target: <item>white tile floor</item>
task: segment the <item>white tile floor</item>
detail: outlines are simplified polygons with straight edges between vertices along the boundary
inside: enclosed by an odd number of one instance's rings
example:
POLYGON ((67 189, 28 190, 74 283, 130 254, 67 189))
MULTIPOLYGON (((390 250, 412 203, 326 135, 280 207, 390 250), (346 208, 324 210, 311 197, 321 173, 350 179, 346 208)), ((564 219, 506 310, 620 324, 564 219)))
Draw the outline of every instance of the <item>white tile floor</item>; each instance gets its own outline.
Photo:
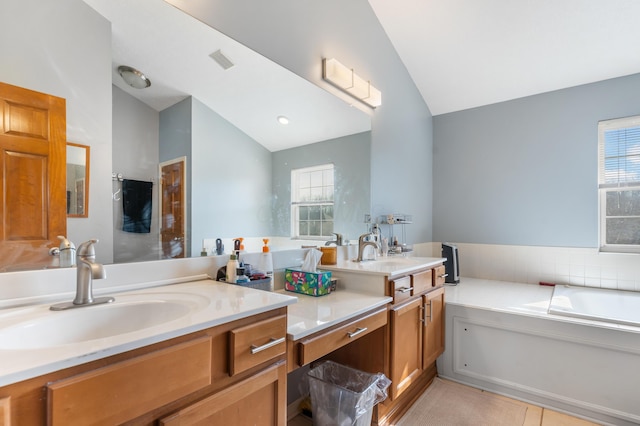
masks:
MULTIPOLYGON (((522 404, 527 406, 527 414, 524 422, 522 426, 598 426, 598 424, 551 410, 525 403, 498 395, 492 394, 497 398, 507 399, 515 403, 522 404)), ((288 426, 308 426, 312 425, 312 421, 302 415, 298 415, 288 421, 288 426)), ((479 392, 486 392, 481 390, 475 389, 479 392)), ((465 386, 460 384, 455 384, 459 386, 465 386)))

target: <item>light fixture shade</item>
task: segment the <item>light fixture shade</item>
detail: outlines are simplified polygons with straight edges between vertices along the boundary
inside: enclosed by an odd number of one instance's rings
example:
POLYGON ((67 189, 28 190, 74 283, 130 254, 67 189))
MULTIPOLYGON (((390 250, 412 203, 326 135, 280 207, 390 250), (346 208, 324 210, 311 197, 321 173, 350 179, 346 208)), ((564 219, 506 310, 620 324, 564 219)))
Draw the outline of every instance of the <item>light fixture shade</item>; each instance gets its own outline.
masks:
POLYGON ((118 67, 118 72, 123 79, 128 85, 137 89, 143 89, 148 87, 151 85, 151 81, 141 72, 131 67, 122 65, 118 67))
POLYGON ((323 59, 323 77, 325 80, 359 100, 374 108, 381 105, 381 92, 373 86, 370 82, 363 79, 352 70, 345 66, 335 59, 330 59, 323 59))

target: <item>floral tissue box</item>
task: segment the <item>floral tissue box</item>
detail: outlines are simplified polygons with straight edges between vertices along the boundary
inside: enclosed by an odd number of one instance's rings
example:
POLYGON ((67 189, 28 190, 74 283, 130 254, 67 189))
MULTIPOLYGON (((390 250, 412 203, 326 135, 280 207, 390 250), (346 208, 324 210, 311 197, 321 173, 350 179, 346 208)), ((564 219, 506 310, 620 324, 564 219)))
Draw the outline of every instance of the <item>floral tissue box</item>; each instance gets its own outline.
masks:
POLYGON ((331 271, 305 272, 298 269, 291 269, 287 268, 285 271, 285 290, 314 296, 322 296, 330 293, 331 289, 331 271))

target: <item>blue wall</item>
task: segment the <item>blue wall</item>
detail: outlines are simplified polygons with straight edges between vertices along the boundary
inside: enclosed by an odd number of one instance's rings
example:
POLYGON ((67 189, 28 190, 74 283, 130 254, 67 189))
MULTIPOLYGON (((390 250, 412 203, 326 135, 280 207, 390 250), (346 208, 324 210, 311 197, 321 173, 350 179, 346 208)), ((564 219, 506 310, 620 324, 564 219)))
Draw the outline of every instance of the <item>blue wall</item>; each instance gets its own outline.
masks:
POLYGON ((493 244, 584 247, 598 247, 597 144, 598 140, 597 125, 602 120, 640 114, 640 74, 619 78, 434 117, 434 241, 446 241, 493 244))
POLYGON ((433 146, 432 117, 430 112, 367 0, 328 0, 312 2, 295 0, 276 0, 260 2, 253 0, 202 0, 178 1, 185 10, 206 10, 205 16, 198 17, 220 31, 293 72, 331 92, 331 86, 322 80, 321 62, 324 57, 337 59, 371 81, 382 93, 382 106, 370 112, 372 120, 371 143, 371 213, 375 216, 391 213, 412 214, 414 222, 407 230, 407 243, 432 241, 432 158, 433 146))
POLYGON ((342 234, 345 239, 353 240, 366 231, 364 215, 370 212, 370 131, 290 149, 278 151, 272 154, 273 172, 273 199, 274 236, 291 236, 290 210, 291 192, 291 170, 323 164, 333 163, 335 168, 335 204, 334 231, 342 234))
POLYGON ((193 130, 191 184, 192 197, 191 208, 192 230, 191 250, 192 255, 199 253, 204 239, 272 236, 270 211, 272 187, 271 176, 271 153, 265 148, 198 100, 193 99, 192 108, 193 112, 192 123, 193 130))

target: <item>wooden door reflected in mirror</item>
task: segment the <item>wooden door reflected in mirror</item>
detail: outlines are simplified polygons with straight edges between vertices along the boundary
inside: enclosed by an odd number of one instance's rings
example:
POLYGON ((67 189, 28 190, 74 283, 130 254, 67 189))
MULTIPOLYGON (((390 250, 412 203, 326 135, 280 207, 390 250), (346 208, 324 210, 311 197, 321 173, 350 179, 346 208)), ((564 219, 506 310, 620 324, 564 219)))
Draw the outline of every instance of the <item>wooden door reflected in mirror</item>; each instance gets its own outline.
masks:
POLYGON ((67 217, 88 217, 89 176, 90 152, 90 146, 67 142, 66 186, 67 217))

